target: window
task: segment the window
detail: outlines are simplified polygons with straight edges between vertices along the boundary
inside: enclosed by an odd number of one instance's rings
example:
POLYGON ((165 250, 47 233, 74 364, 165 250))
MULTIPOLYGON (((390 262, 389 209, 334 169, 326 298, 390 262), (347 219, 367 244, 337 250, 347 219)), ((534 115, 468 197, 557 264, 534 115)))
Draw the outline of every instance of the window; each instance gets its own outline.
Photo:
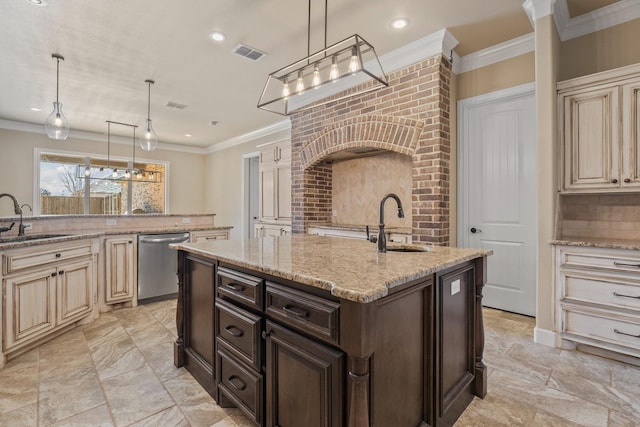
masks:
POLYGON ((83 156, 59 152, 37 152, 39 193, 39 215, 97 214, 114 215, 152 213, 165 213, 166 209, 165 185, 166 164, 137 161, 134 166, 131 161, 119 159, 106 159, 95 156, 83 156))

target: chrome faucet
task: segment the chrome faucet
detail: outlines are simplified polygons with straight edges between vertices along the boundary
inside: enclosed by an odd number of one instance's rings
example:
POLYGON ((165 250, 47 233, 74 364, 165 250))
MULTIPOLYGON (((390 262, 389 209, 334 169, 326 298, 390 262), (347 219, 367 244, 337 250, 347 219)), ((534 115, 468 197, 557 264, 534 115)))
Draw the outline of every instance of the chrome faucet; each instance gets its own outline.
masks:
MULTIPOLYGON (((16 214, 21 216, 20 225, 21 227, 22 225, 22 209, 21 209, 17 200, 14 196, 8 193, 0 193, 0 198, 4 197, 8 197, 12 199, 14 205, 14 209, 15 213, 16 214)), ((11 229, 15 223, 12 223, 11 226, 7 227, 0 227, 0 233, 3 232, 11 230, 11 229)), ((22 231, 24 235, 24 230, 22 230, 22 231)))
POLYGON ((404 212, 402 207, 402 203, 397 195, 393 193, 389 193, 383 197, 380 203, 379 218, 379 228, 377 240, 377 252, 386 253, 386 237, 384 229, 385 228, 384 219, 384 206, 387 199, 392 198, 397 202, 398 210, 398 218, 404 218, 404 212))

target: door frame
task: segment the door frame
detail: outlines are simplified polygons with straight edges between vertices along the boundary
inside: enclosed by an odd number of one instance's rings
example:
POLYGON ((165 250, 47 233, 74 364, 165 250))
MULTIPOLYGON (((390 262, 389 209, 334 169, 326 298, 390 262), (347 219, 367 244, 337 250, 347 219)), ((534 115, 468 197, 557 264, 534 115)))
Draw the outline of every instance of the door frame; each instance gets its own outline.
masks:
POLYGON ((252 158, 259 158, 260 153, 257 151, 242 155, 242 229, 242 239, 250 239, 253 235, 251 224, 251 219, 249 218, 250 196, 250 164, 252 158))
POLYGON ((468 169, 469 162, 470 164, 468 145, 471 138, 469 134, 470 130, 468 124, 469 111, 473 108, 480 105, 509 100, 531 95, 535 95, 536 87, 535 82, 529 83, 473 97, 460 100, 457 103, 457 127, 458 134, 457 153, 458 157, 457 166, 458 170, 457 175, 457 207, 456 211, 457 219, 457 246, 462 247, 466 247, 469 243, 467 230, 470 225, 469 220, 470 215, 469 210, 469 204, 465 202, 469 199, 468 191, 470 182, 468 174, 463 173, 468 169))

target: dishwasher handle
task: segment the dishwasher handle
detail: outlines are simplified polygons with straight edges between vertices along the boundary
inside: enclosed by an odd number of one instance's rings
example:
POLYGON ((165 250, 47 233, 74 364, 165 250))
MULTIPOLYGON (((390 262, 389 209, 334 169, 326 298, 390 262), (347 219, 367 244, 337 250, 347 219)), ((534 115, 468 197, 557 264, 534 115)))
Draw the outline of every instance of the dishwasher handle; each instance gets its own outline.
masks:
POLYGON ((143 235, 139 236, 139 243, 177 243, 184 242, 189 239, 189 234, 185 233, 184 235, 176 236, 169 237, 160 235, 143 235))

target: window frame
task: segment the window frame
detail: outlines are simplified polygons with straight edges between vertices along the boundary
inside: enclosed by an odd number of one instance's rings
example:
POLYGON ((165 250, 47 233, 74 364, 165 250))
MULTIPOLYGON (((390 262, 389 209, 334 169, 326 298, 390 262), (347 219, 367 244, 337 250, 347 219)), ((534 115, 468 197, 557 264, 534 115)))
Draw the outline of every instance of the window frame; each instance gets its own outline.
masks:
MULTIPOLYGON (((107 160, 105 155, 97 153, 81 152, 35 147, 33 159, 33 194, 32 204, 34 216, 42 216, 40 202, 40 162, 42 154, 58 155, 72 157, 85 160, 85 158, 107 160)), ((136 162, 157 164, 164 166, 164 214, 169 214, 169 181, 170 161, 141 158, 136 156, 136 162)), ((111 160, 130 163, 133 159, 123 156, 114 156, 109 156, 111 160)), ((131 199, 132 186, 130 184, 127 188, 127 198, 131 199)), ((84 197, 86 202, 90 196, 90 192, 85 192, 84 197)), ((91 214, 83 213, 84 216, 102 216, 102 214, 91 214)), ((130 212, 127 214, 122 214, 119 216, 130 216, 134 215, 130 212)), ((63 215, 45 215, 54 217, 63 215)), ((118 216, 116 215, 107 215, 110 216, 118 216)))

